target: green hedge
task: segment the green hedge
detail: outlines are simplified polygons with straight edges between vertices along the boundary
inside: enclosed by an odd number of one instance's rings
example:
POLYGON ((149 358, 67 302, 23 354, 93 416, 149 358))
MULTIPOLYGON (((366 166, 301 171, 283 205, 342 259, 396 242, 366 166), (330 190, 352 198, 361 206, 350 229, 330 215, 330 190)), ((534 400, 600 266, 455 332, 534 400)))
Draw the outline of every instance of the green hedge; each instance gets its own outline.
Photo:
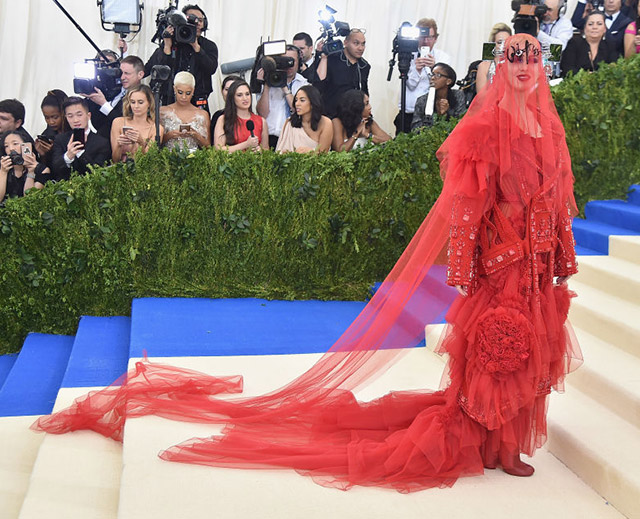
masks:
MULTIPOLYGON (((0 294, 0 353, 18 350, 27 331, 74 333, 81 314, 106 315, 128 314, 132 297, 154 296, 362 299, 373 281, 383 279, 438 196, 441 186, 435 152, 456 122, 438 122, 430 131, 402 136, 382 146, 316 156, 239 153, 231 154, 210 149, 190 155, 154 149, 139 158, 135 166, 119 165, 97 169, 91 175, 48 186, 21 199, 10 200, 0 212, 0 294)), ((640 59, 603 68, 596 74, 578 74, 553 90, 565 126, 575 172, 577 197, 581 207, 588 199, 623 197, 628 186, 638 180, 640 59)))

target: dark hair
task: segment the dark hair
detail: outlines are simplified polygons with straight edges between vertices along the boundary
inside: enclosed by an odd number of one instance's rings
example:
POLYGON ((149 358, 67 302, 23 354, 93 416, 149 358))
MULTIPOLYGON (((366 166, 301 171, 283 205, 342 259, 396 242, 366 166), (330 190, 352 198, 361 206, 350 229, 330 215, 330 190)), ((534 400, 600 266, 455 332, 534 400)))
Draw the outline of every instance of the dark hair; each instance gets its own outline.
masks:
POLYGON ((290 44, 286 44, 286 51, 295 51, 297 56, 298 61, 296 70, 299 72, 301 69, 302 65, 304 62, 302 52, 299 48, 294 45, 290 44))
POLYGON ((242 77, 238 75, 230 75, 223 78, 221 85, 221 91, 223 91, 227 83, 231 81, 243 81, 242 77))
POLYGON ((596 10, 592 10, 585 18, 585 26, 589 18, 590 18, 595 15, 600 15, 603 17, 603 21, 606 21, 606 16, 604 12, 602 11, 596 10))
POLYGON ((341 121, 347 135, 351 135, 356 132, 358 126, 362 120, 362 116, 365 106, 364 99, 365 93, 360 90, 349 90, 342 95, 337 106, 337 116, 341 121))
POLYGON ((196 4, 187 4, 187 5, 183 7, 182 12, 186 15, 188 10, 196 10, 200 11, 203 15, 204 20, 203 23, 203 27, 202 32, 206 32, 208 28, 208 19, 204 10, 196 4))
MULTIPOLYGON (((235 144, 235 138, 236 128, 238 124, 237 108, 235 104, 235 94, 239 87, 246 86, 251 94, 251 91, 249 85, 244 79, 233 82, 228 91, 227 97, 224 110, 224 124, 223 126, 227 145, 235 144)), ((252 108, 251 104, 248 111, 252 113, 252 108)))
MULTIPOLYGON (((311 105, 311 127, 313 131, 317 130, 320 121, 322 117, 323 109, 323 104, 321 95, 317 88, 308 84, 301 87, 296 93, 294 97, 294 107, 295 105, 295 99, 299 92, 303 91, 306 93, 311 105)), ((292 127, 298 128, 302 128, 302 119, 294 109, 290 119, 292 127)))
POLYGON ((0 156, 6 156, 5 150, 4 145, 5 147, 5 140, 11 135, 16 135, 20 137, 23 142, 29 142, 25 137, 24 133, 23 133, 18 130, 10 130, 0 134, 0 156))
POLYGON ((128 64, 132 65, 137 72, 144 72, 145 68, 144 63, 139 57, 133 55, 129 55, 124 58, 119 62, 122 64, 128 64))
MULTIPOLYGON (((447 98, 450 107, 453 107, 455 103, 454 95, 452 91, 453 88, 456 84, 457 76, 453 68, 449 65, 445 63, 440 62, 436 64, 431 68, 432 72, 437 67, 443 69, 447 77, 451 80, 451 84, 447 88, 447 98)), ((435 102, 435 98, 433 101, 435 102)))
POLYGON ((313 41, 311 37, 308 33, 304 32, 299 32, 293 36, 292 41, 300 40, 304 40, 306 46, 311 46, 313 45, 313 41))
POLYGON ((15 99, 7 99, 0 101, 0 112, 7 113, 11 114, 16 121, 21 120, 21 125, 24 124, 25 116, 25 107, 19 100, 15 99))
POLYGON ((69 129, 67 120, 64 116, 64 110, 63 106, 64 102, 67 98, 66 92, 58 89, 54 89, 47 92, 47 95, 43 99, 40 106, 42 110, 45 107, 52 107, 57 109, 62 116, 63 125, 62 130, 63 132, 69 129))
POLYGON ((84 98, 77 96, 71 96, 66 98, 62 106, 64 113, 68 107, 76 105, 82 105, 89 113, 90 109, 89 104, 86 98, 84 98))

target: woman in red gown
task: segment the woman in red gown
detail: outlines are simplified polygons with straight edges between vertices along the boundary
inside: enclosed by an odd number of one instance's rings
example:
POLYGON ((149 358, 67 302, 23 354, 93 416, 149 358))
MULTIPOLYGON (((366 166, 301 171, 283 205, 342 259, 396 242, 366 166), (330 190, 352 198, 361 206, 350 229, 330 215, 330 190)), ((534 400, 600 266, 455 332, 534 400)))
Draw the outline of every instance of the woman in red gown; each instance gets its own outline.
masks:
POLYGON ((517 34, 505 42, 505 61, 498 66, 493 83, 481 93, 438 152, 444 183, 441 195, 394 268, 367 306, 340 338, 311 369, 284 387, 260 397, 218 398, 218 394, 241 392, 241 377, 217 377, 142 361, 115 385, 77 400, 71 408, 37 421, 33 428, 56 433, 85 428, 121 441, 124 419, 152 413, 177 420, 227 424, 221 436, 190 440, 160 453, 163 459, 216 466, 292 468, 324 485, 346 489, 354 485, 384 486, 407 492, 435 486, 451 486, 459 476, 482 474, 485 468, 500 467, 516 476, 531 476, 534 468, 520 460, 520 453, 531 455, 546 439, 546 400, 551 389, 561 390, 564 376, 581 362, 580 353, 567 320, 570 296, 565 280, 577 270, 570 222, 575 210, 572 173, 564 133, 543 74, 539 43, 532 36, 517 34), (352 392, 385 369, 408 347, 420 343, 425 326, 452 302, 437 275, 444 250, 448 251, 447 282, 460 292, 447 313, 448 323, 438 348, 450 356, 442 390, 394 392, 368 403, 358 402, 352 392))

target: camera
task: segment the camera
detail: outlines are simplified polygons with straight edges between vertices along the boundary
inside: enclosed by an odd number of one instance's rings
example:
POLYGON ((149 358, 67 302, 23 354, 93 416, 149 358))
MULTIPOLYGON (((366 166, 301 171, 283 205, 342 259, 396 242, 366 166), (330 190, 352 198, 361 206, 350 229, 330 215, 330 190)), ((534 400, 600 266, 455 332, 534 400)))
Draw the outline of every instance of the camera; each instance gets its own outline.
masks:
POLYGON ((544 15, 549 9, 545 4, 543 0, 512 0, 511 5, 512 9, 515 13, 514 17, 512 20, 515 33, 525 33, 537 37, 538 29, 544 15))
POLYGON ((12 165, 17 166, 23 165, 24 164, 24 160, 21 154, 14 150, 9 153, 9 156, 11 160, 12 165))
POLYGON ((94 93, 96 88, 100 89, 108 100, 113 99, 121 90, 121 72, 118 61, 106 63, 100 59, 88 59, 81 63, 74 64, 74 75, 73 86, 75 94, 84 94, 88 95, 94 93))
POLYGON ((604 11, 604 0, 588 0, 588 3, 590 3, 596 11, 604 11))
POLYGON ((326 4, 325 9, 318 11, 319 20, 318 20, 321 25, 321 36, 319 37, 325 40, 322 50, 323 53, 328 55, 338 53, 344 49, 342 41, 334 39, 338 36, 344 37, 348 36, 350 32, 350 28, 348 23, 339 21, 335 21, 334 14, 338 12, 326 4))
POLYGON ((260 93, 262 89, 262 83, 266 83, 269 87, 276 88, 284 87, 287 83, 287 71, 296 64, 294 58, 285 55, 287 48, 286 40, 275 40, 262 43, 257 49, 250 80, 250 88, 253 93, 260 93), (260 67, 264 72, 264 81, 257 80, 257 72, 260 67))
POLYGON ((168 8, 158 10, 156 17, 156 32, 151 41, 154 43, 160 43, 163 38, 172 37, 177 44, 190 44, 196 42, 197 30, 197 24, 195 18, 191 15, 187 16, 177 9, 178 1, 176 0, 175 5, 171 2, 168 8), (173 27, 174 31, 173 36, 168 32, 168 27, 173 27))

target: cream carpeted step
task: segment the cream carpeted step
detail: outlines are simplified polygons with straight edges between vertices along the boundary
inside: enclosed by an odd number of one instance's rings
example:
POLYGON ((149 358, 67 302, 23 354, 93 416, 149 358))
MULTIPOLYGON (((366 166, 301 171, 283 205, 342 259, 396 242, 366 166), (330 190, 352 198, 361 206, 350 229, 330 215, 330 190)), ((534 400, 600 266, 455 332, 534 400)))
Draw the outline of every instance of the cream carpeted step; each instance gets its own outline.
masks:
POLYGON ((584 363, 579 369, 567 376, 566 382, 605 406, 636 427, 640 428, 640 358, 630 354, 578 328, 574 328, 584 357, 584 363))
POLYGON ((635 263, 612 256, 580 256, 579 261, 579 273, 574 276, 574 280, 597 289, 616 296, 636 305, 640 305, 640 263, 635 263))
MULTIPOLYGON (((609 502, 630 519, 640 519, 640 430, 621 418, 611 410, 573 388, 569 389, 564 395, 551 398, 548 418, 549 430, 548 450, 578 475, 609 502)), ((589 517, 599 517, 595 513, 589 517)))
POLYGON ((610 236, 609 241, 609 256, 620 258, 640 265, 640 236, 610 236))
POLYGON ((17 519, 28 487, 31 473, 43 436, 32 434, 28 427, 38 416, 21 416, 17 417, 0 417, 0 518, 5 519, 17 519))
MULTIPOLYGON (((532 460, 538 472, 531 478, 514 478, 499 470, 489 471, 484 476, 460 479, 452 489, 435 489, 407 494, 375 488, 357 488, 344 492, 319 486, 292 471, 270 470, 232 470, 164 462, 156 456, 160 450, 191 437, 215 434, 220 428, 207 425, 176 422, 154 416, 127 420, 123 453, 124 465, 118 519, 168 518, 210 519, 253 518, 276 519, 297 518, 318 519, 330 516, 344 519, 368 517, 372 519, 442 517, 453 519, 483 519, 559 517, 580 519, 593 517, 623 519, 622 515, 547 451, 541 449, 532 460)), ((277 355, 269 356, 174 358, 156 360, 220 375, 244 373, 246 394, 256 394, 278 387, 313 364, 318 355, 277 355)), ((358 394, 363 399, 369 399, 393 389, 437 388, 444 365, 423 347, 408 351, 389 371, 358 394)))
POLYGON ((579 295, 572 300, 569 317, 572 323, 583 330, 636 356, 640 356, 640 305, 635 305, 625 300, 580 282, 573 278, 569 282, 569 287, 579 295))
MULTIPOLYGON (((60 435, 25 432, 31 436, 42 441, 34 467, 19 519, 117 519, 120 482, 122 467, 122 448, 121 444, 90 431, 81 431, 60 435)), ((93 388, 60 389, 54 411, 67 407, 75 398, 84 394, 93 388)))

